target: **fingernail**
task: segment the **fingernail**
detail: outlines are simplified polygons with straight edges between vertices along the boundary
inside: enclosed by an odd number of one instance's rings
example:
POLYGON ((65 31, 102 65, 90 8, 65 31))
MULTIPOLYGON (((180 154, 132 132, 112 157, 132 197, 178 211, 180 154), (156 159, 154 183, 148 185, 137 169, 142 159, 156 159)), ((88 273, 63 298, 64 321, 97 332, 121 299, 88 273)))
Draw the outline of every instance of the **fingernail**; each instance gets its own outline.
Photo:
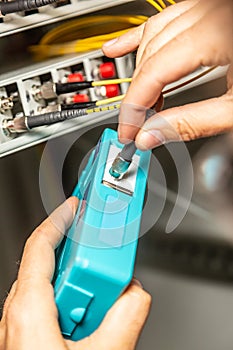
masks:
POLYGON ((165 139, 164 135, 158 130, 149 130, 147 131, 141 131, 138 136, 136 140, 136 144, 137 148, 144 150, 147 149, 151 149, 159 146, 165 143, 166 140, 165 139))
POLYGON ((102 45, 105 47, 108 47, 115 44, 118 40, 118 38, 114 38, 116 39, 113 39, 109 41, 108 41, 102 45))
POLYGON ((143 286, 140 281, 135 278, 133 278, 130 284, 133 285, 135 285, 141 288, 142 290, 143 288, 143 286))
POLYGON ((130 139, 119 136, 118 139, 120 143, 124 144, 128 144, 134 140, 131 139, 130 141, 130 139))

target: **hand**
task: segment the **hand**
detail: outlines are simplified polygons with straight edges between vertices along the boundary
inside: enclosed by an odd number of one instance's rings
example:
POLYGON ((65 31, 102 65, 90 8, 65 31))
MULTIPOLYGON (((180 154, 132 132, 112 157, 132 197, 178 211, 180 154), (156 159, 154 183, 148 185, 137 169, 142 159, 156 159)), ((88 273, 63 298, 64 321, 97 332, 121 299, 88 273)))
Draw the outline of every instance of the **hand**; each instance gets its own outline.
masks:
POLYGON ((26 243, 17 280, 13 285, 4 306, 2 319, 0 325, 0 350, 39 350, 43 349, 50 350, 63 350, 67 349, 94 350, 98 349, 105 350, 132 350, 135 346, 140 333, 149 311, 150 301, 150 296, 142 289, 136 280, 132 283, 107 314, 100 327, 89 337, 77 342, 63 339, 59 326, 57 309, 54 300, 54 293, 51 281, 53 274, 55 261, 54 250, 62 238, 65 231, 71 223, 77 207, 77 201, 76 197, 71 197, 34 231, 26 243))
POLYGON ((119 120, 119 137, 122 142, 126 139, 136 139, 136 143, 139 148, 152 148, 168 141, 181 139, 185 141, 233 130, 233 2, 229 0, 188 0, 169 7, 162 12, 150 18, 146 23, 118 38, 106 43, 103 47, 104 55, 111 57, 118 57, 133 51, 138 48, 136 66, 132 81, 122 105, 119 120), (223 96, 196 103, 164 110, 144 123, 140 119, 139 113, 135 113, 135 126, 132 125, 132 120, 128 119, 129 106, 138 105, 148 108, 152 107, 157 100, 161 92, 166 85, 179 79, 192 72, 200 66, 229 65, 229 69, 227 74, 228 90, 223 96))

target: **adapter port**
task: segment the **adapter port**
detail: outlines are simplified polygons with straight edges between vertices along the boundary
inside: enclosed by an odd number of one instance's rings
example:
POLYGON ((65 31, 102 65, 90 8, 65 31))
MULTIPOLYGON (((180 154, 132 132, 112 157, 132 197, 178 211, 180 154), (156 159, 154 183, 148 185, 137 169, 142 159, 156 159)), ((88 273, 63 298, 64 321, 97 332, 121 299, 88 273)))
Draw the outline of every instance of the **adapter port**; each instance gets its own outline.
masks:
POLYGON ((14 117, 18 110, 22 110, 22 107, 18 93, 17 86, 15 83, 9 85, 0 87, 0 113, 1 113, 6 117, 10 118, 14 117))
POLYGON ((9 97, 7 97, 1 96, 0 99, 0 111, 3 112, 9 110, 11 110, 12 109, 14 104, 13 103, 13 98, 9 97))
POLYGON ((8 120, 9 119, 6 119, 4 115, 0 114, 0 144, 8 141, 15 137, 15 135, 10 132, 5 126, 8 120))

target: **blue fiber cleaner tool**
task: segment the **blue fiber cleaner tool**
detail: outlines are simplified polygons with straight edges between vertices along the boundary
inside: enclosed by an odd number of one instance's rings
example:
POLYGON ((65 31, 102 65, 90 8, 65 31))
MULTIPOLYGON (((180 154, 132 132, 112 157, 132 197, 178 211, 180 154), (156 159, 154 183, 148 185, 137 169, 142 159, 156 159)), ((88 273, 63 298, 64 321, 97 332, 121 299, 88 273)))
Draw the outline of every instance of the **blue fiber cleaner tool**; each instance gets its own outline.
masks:
POLYGON ((113 161, 124 146, 117 140, 117 132, 111 129, 106 129, 89 158, 86 166, 82 172, 73 194, 79 198, 79 206, 73 223, 57 250, 56 265, 54 281, 55 298, 59 314, 59 320, 62 333, 67 339, 78 340, 90 335, 100 324, 106 313, 132 280, 138 238, 146 188, 151 152, 136 150, 127 173, 119 179, 111 176, 110 171, 113 161))

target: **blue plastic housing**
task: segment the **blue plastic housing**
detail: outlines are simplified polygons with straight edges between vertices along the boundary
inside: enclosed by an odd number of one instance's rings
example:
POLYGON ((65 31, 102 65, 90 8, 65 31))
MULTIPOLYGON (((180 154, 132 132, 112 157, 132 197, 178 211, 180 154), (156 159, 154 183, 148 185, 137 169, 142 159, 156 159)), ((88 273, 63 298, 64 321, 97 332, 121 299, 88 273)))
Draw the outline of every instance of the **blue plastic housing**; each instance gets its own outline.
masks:
POLYGON ((102 183, 106 163, 111 144, 120 148, 124 146, 118 142, 116 130, 106 129, 95 149, 92 153, 75 189, 73 195, 77 196, 80 200, 78 209, 72 225, 68 232, 66 237, 58 248, 54 281, 55 298, 59 314, 59 319, 61 330, 64 336, 70 339, 79 340, 91 334, 99 325, 107 312, 131 281, 133 275, 135 258, 146 185, 151 152, 149 151, 144 152, 137 150, 136 153, 139 157, 134 191, 132 195, 127 194, 107 186, 102 183))

